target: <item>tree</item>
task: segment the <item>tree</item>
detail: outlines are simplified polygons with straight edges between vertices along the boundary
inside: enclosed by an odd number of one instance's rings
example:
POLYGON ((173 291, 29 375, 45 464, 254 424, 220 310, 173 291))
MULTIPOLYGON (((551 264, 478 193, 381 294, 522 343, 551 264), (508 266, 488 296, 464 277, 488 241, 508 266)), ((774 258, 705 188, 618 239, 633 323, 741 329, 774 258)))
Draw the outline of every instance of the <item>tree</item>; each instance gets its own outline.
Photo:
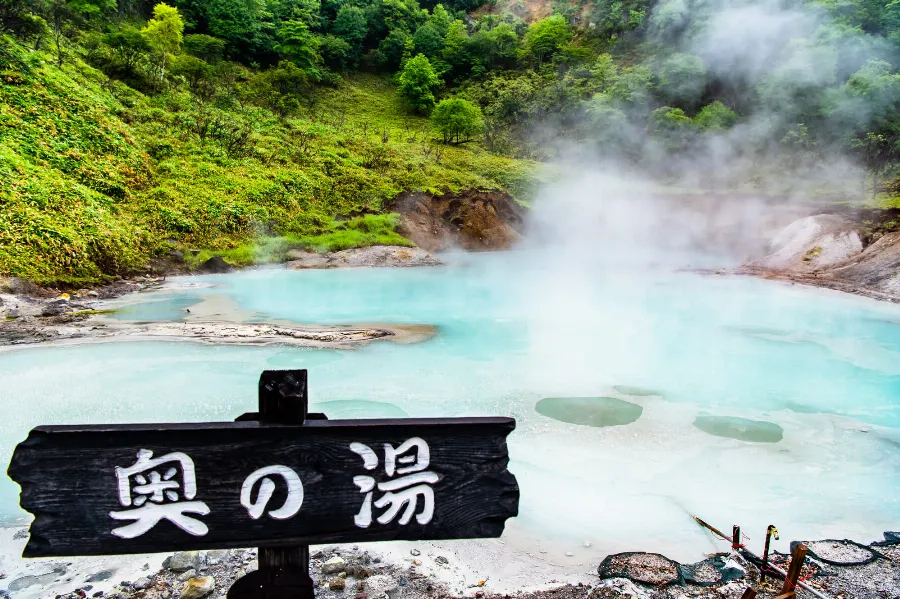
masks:
POLYGON ((255 53, 259 50, 258 43, 258 35, 262 24, 261 13, 263 9, 260 0, 215 0, 207 2, 208 33, 213 36, 225 40, 229 56, 236 56, 246 57, 255 53))
POLYGON ((610 96, 620 108, 624 108, 634 112, 646 114, 647 107, 650 99, 651 71, 642 65, 623 69, 616 77, 610 89, 610 96))
POLYGON ((256 74, 250 81, 248 85, 249 97, 256 103, 267 108, 283 119, 300 109, 300 100, 308 96, 311 89, 307 73, 292 62, 288 61, 281 61, 278 66, 256 74))
POLYGON ((403 30, 410 33, 427 20, 428 12, 421 8, 416 0, 381 0, 376 4, 378 16, 375 20, 381 31, 403 30))
POLYGON ((126 25, 120 29, 102 36, 101 41, 111 49, 118 60, 123 72, 126 77, 132 76, 139 61, 149 53, 151 49, 149 42, 137 28, 126 25))
POLYGON ((225 41, 209 35, 201 34, 184 35, 183 42, 183 49, 190 54, 211 64, 215 64, 223 58, 225 51, 225 41))
POLYGON ((36 7, 29 2, 21 0, 0 0, 0 32, 9 32, 23 39, 38 37, 38 45, 42 37, 50 33, 49 27, 45 19, 32 12, 36 7))
POLYGON ((508 23, 501 23, 489 31, 493 42, 493 49, 492 66, 499 66, 505 68, 510 68, 514 65, 517 58, 518 46, 518 36, 514 27, 508 23))
POLYGON ((442 134, 444 143, 460 143, 460 138, 467 142, 472 135, 477 135, 483 130, 484 126, 481 110, 475 105, 461 98, 449 98, 441 101, 435 108, 432 114, 431 119, 433 126, 442 134))
POLYGON ((864 165, 871 172, 873 180, 872 197, 876 197, 879 189, 878 180, 880 173, 900 160, 900 126, 896 126, 893 131, 884 133, 867 132, 861 135, 853 142, 852 147, 860 156, 864 165))
POLYGON ((344 40, 333 35, 329 34, 320 38, 319 51, 324 62, 329 68, 340 71, 346 69, 353 61, 353 50, 349 43, 344 40))
POLYGON ((676 53, 664 60, 660 66, 658 73, 659 85, 659 90, 665 100, 689 108, 694 106, 702 97, 706 83, 707 67, 700 58, 692 54, 676 53))
POLYGON ((682 109, 664 106, 651 112, 648 121, 648 128, 651 133, 663 140, 668 150, 680 150, 685 146, 693 126, 692 120, 686 115, 682 109))
POLYGON ((318 69, 321 59, 319 52, 320 38, 311 33, 307 24, 301 20, 290 20, 283 23, 278 32, 279 43, 274 47, 281 55, 291 60, 315 79, 319 77, 318 69))
POLYGON ((633 144, 634 135, 626 114, 615 106, 608 93, 597 93, 586 104, 586 111, 592 130, 592 139, 603 151, 618 154, 630 149, 629 146, 633 144))
POLYGON ((400 67, 404 51, 407 41, 411 41, 409 34, 404 30, 400 29, 396 29, 391 31, 381 42, 378 47, 382 63, 382 67, 391 72, 395 71, 400 67))
POLYGON ((738 121, 738 114, 720 101, 716 101, 702 108, 694 119, 694 123, 702 130, 725 130, 730 128, 738 121))
POLYGON ((366 14, 358 7, 345 4, 339 10, 332 26, 332 30, 333 34, 347 42, 353 49, 356 58, 362 55, 363 43, 368 31, 368 24, 366 14))
POLYGON ((527 50, 534 57, 539 67, 543 62, 545 58, 553 55, 571 39, 571 31, 564 17, 556 14, 536 22, 529 26, 524 39, 527 50))
POLYGON ((615 36, 634 29, 642 25, 651 3, 647 0, 595 0, 590 13, 591 24, 596 24, 596 30, 600 33, 607 36, 615 36))
POLYGON ((186 54, 182 54, 175 57, 170 66, 170 75, 182 78, 194 94, 205 99, 212 97, 215 88, 211 85, 211 80, 213 76, 214 70, 212 66, 197 57, 186 54))
POLYGON ((894 0, 885 6, 882 18, 882 24, 887 38, 896 44, 900 44, 900 0, 894 0))
POLYGON ((157 55, 159 62, 159 76, 161 81, 165 76, 166 68, 170 55, 177 53, 182 43, 184 24, 177 9, 164 3, 159 3, 154 7, 153 16, 141 32, 157 55))
MULTIPOLYGON (((65 56, 64 43, 65 29, 72 21, 86 19, 115 9, 115 0, 50 0, 46 6, 48 19, 52 27, 52 32, 56 49, 58 67, 63 64, 65 56)), ((33 26, 40 28, 39 22, 33 21, 33 26)))
POLYGON ((436 30, 441 37, 446 35, 453 20, 450 14, 442 4, 437 4, 432 11, 432 13, 428 20, 428 24, 436 30))
POLYGON ((427 57, 420 53, 407 61, 400 76, 399 94, 414 111, 421 113, 429 113, 435 104, 434 90, 440 85, 440 81, 427 57))
POLYGON ((442 35, 430 24, 426 23, 418 28, 413 37, 416 52, 431 58, 439 56, 443 47, 444 43, 442 35))
POLYGON ((464 23, 460 20, 455 20, 450 26, 444 40, 444 46, 442 56, 445 62, 451 66, 455 74, 459 74, 466 71, 471 62, 467 46, 469 41, 468 31, 464 23))

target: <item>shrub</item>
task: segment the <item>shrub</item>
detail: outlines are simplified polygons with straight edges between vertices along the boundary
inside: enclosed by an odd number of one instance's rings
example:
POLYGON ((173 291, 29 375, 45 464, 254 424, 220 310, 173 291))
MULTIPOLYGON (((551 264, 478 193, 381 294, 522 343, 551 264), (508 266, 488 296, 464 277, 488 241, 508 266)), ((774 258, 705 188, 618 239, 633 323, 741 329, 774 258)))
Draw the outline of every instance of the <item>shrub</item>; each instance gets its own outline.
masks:
POLYGON ((467 142, 472 135, 476 135, 482 132, 484 125, 481 110, 473 104, 461 98, 451 98, 442 101, 437 105, 431 117, 432 124, 442 134, 444 143, 460 143, 460 138, 467 142))

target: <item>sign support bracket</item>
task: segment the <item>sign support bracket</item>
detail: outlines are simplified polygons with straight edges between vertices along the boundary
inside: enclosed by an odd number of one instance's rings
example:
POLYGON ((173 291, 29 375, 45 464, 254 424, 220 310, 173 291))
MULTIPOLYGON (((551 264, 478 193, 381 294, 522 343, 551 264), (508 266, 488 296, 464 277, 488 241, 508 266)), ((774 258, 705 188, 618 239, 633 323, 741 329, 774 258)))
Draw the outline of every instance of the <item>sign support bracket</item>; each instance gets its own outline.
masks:
MULTIPOLYGON (((237 580, 228 591, 226 599, 314 599, 313 582, 309 573, 309 544, 274 547, 259 547, 258 552, 259 569, 237 580)), ((321 414, 308 415, 308 387, 306 370, 283 370, 279 371, 263 371, 259 381, 259 414, 245 414, 237 420, 258 420, 265 423, 295 426, 304 426, 309 415, 320 420, 326 417, 321 414)))

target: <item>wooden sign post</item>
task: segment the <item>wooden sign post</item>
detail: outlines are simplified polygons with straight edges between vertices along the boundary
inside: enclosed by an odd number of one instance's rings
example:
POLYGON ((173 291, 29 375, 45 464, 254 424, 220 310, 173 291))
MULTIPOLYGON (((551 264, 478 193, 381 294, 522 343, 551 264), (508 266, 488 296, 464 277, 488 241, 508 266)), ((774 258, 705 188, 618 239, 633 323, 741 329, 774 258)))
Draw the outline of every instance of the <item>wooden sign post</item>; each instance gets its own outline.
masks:
POLYGON ((7 473, 22 487, 20 505, 35 516, 23 556, 32 557, 123 554, 259 546, 259 570, 234 583, 229 598, 312 598, 312 583, 308 572, 309 544, 395 540, 426 540, 499 537, 507 519, 518 514, 519 488, 509 470, 506 438, 516 425, 511 418, 401 419, 328 421, 322 414, 307 414, 307 372, 299 371, 265 371, 260 378, 259 412, 242 416, 234 423, 43 426, 33 429, 15 451, 7 473))

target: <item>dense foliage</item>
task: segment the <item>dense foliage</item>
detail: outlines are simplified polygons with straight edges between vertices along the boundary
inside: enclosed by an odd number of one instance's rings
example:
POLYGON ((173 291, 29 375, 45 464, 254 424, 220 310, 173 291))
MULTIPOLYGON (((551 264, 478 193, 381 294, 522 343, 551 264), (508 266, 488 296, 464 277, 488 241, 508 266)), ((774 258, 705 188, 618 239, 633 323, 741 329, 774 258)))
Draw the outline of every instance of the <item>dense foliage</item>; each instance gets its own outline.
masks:
POLYGON ((310 236, 340 234, 345 241, 356 234, 336 227, 344 218, 380 212, 382 202, 405 190, 480 187, 525 188, 525 164, 511 159, 552 159, 563 140, 599 155, 635 162, 656 175, 677 178, 696 165, 708 184, 738 185, 759 180, 760 172, 794 172, 846 156, 868 168, 871 193, 892 192, 900 153, 900 0, 802 0, 743 2, 736 0, 590 0, 574 2, 375 0, 0 0, 0 184, 0 273, 92 279, 133 269, 175 243, 223 250, 264 236, 317 247, 310 236), (721 170, 729 174, 713 181, 706 174, 721 170), (711 169, 708 165, 740 165, 740 169, 711 169))

